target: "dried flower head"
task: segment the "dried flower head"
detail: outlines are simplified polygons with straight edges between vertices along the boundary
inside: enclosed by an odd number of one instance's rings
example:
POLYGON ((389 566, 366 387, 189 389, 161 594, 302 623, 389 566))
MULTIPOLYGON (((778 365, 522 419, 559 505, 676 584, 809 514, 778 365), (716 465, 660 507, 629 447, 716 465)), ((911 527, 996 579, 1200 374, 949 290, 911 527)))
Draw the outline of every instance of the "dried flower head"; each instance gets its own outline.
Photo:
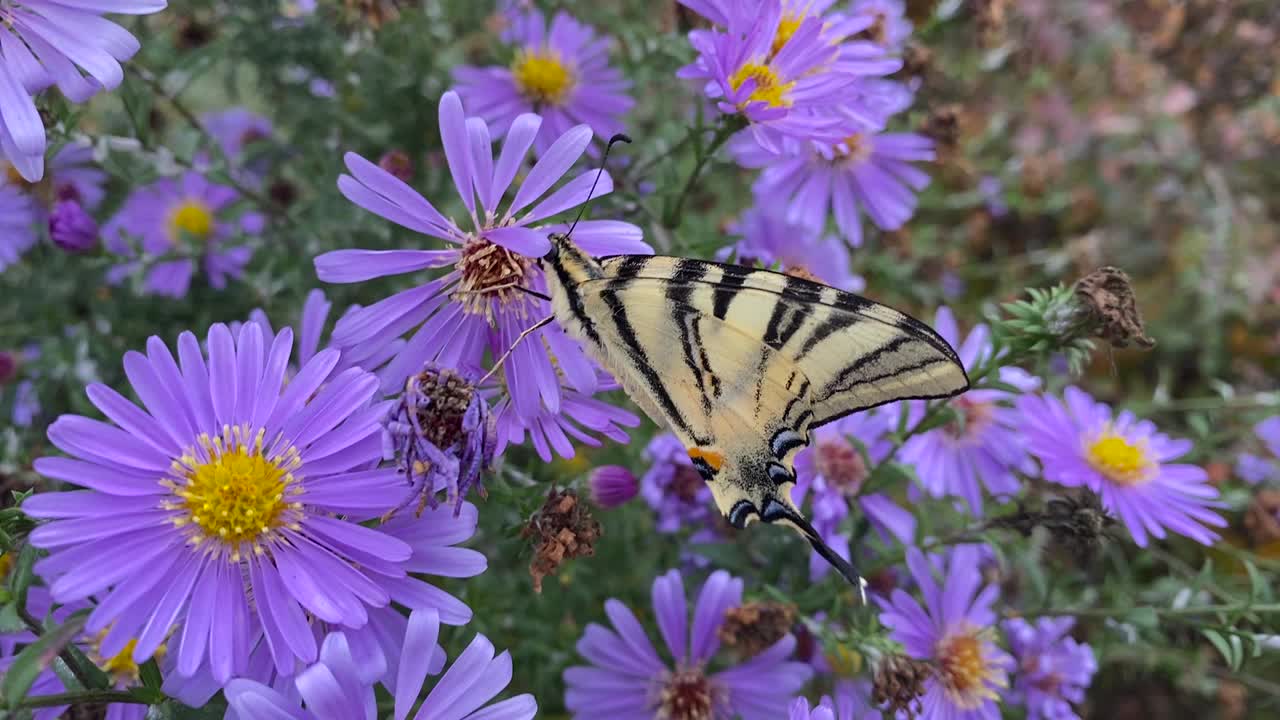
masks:
POLYGON ((471 381, 454 369, 428 365, 423 371, 408 378, 404 393, 385 424, 384 455, 397 457, 402 471, 408 476, 414 492, 391 513, 407 505, 414 497, 419 497, 419 515, 428 503, 434 508, 438 503, 438 491, 445 489, 458 510, 471 486, 480 484, 480 475, 492 462, 496 441, 492 419, 487 405, 471 381))
POLYGON ((532 518, 521 533, 521 537, 534 539, 534 555, 529 568, 535 592, 541 592, 543 578, 556 572, 563 562, 580 557, 594 556, 594 544, 602 535, 601 525, 592 516, 588 507, 580 501, 575 491, 569 489, 561 490, 551 489, 542 507, 532 518))
POLYGON ((404 4, 402 0, 344 0, 346 15, 353 22, 361 21, 375 31, 380 29, 384 24, 397 21, 400 14, 400 6, 404 4))
POLYGON ((978 0, 975 4, 975 10, 979 43, 982 48, 992 48, 1004 43, 1007 23, 1008 0, 978 0))
POLYGON ((1049 533, 1054 546, 1070 553, 1079 564, 1084 565, 1090 563, 1116 526, 1116 520, 1105 511, 1098 494, 1083 488, 1079 494, 1049 499, 1041 512, 1022 508, 1014 514, 991 521, 993 526, 1016 530, 1028 537, 1035 527, 1044 527, 1049 533))
POLYGON ((1117 267, 1106 266, 1096 270, 1077 281, 1074 287, 1075 296, 1089 313, 1095 325, 1094 334, 1104 339, 1113 346, 1120 348, 1128 347, 1131 342, 1144 349, 1155 347, 1155 341, 1146 336, 1141 315, 1137 306, 1136 297, 1128 275, 1117 267))
POLYGON ((910 658, 904 655, 893 654, 884 656, 878 664, 875 671, 872 694, 872 702, 892 717, 901 711, 913 715, 921 710, 919 699, 925 692, 925 682, 934 672, 933 666, 925 661, 910 658))
POLYGON ((719 639, 724 645, 733 649, 744 659, 754 657, 771 647, 793 630, 797 617, 797 607, 789 603, 753 601, 731 608, 726 612, 724 621, 718 631, 719 639))
POLYGON ((1264 489, 1255 494, 1245 513, 1244 524, 1247 533, 1254 547, 1280 541, 1280 490, 1264 489))
POLYGON ((398 149, 393 149, 383 154, 378 162, 378 166, 403 182, 408 183, 412 181, 413 173, 413 163, 408 154, 398 149))
POLYGON ((952 103, 939 106, 932 109, 926 118, 921 128, 920 132, 934 141, 936 150, 941 157, 949 156, 958 150, 962 133, 962 121, 963 111, 960 105, 952 103))

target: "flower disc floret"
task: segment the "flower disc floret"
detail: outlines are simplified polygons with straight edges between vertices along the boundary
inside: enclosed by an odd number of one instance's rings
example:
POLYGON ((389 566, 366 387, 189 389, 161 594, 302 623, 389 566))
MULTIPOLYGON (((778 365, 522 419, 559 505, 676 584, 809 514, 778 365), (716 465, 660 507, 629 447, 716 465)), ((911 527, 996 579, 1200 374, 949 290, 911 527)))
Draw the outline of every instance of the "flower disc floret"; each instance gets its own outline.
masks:
POLYGON ((292 445, 281 451, 266 451, 263 446, 264 431, 260 429, 253 435, 247 426, 225 427, 220 436, 201 435, 198 448, 190 448, 172 467, 173 494, 179 499, 172 505, 184 512, 173 522, 180 526, 195 525, 194 542, 217 541, 236 549, 244 542, 256 546, 259 539, 293 520, 295 525, 301 506, 295 499, 301 491, 299 480, 294 474, 302 462, 297 451, 292 445))
POLYGON ((537 104, 561 104, 574 86, 574 77, 572 71, 562 59, 558 52, 549 48, 534 50, 519 50, 511 68, 512 75, 522 94, 531 101, 537 104))

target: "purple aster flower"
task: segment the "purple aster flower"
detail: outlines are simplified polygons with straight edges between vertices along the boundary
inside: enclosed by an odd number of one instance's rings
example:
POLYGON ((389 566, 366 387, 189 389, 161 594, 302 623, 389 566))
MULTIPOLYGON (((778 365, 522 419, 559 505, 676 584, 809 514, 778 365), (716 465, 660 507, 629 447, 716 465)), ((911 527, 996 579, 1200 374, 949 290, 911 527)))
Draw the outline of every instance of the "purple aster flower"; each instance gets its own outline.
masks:
MULTIPOLYGON (((140 686, 140 667, 131 655, 136 641, 127 642, 124 649, 113 656, 102 655, 102 641, 106 633, 82 633, 74 642, 77 648, 106 675, 115 689, 127 689, 140 686)), ((200 673, 188 679, 172 672, 176 655, 157 652, 160 669, 165 678, 163 692, 196 707, 203 706, 219 689, 207 673, 200 673)), ((94 604, 84 600, 62 605, 55 603, 47 587, 37 584, 29 587, 27 593, 27 611, 33 617, 41 619, 49 625, 62 625, 75 612, 94 609, 94 604)), ((78 684, 66 685, 53 667, 48 667, 40 673, 27 693, 28 697, 71 692, 81 688, 78 684)), ((36 636, 30 631, 0 634, 0 677, 20 649, 36 640, 36 636)), ((147 705, 120 702, 106 707, 106 717, 115 720, 141 720, 146 715, 147 705)), ((50 720, 61 717, 68 706, 55 706, 33 710, 34 720, 50 720)), ((170 649, 181 641, 174 636, 170 649)))
POLYGON ((212 287, 223 289, 229 280, 241 275, 253 252, 247 245, 227 246, 237 232, 256 234, 261 231, 263 219, 258 213, 247 213, 237 219, 230 217, 231 209, 238 199, 236 190, 213 183, 196 171, 189 171, 177 179, 164 179, 135 190, 103 229, 104 244, 111 252, 121 255, 157 258, 154 262, 131 261, 115 266, 108 274, 109 282, 118 283, 137 270, 144 272, 143 286, 147 292, 176 298, 186 296, 199 259, 212 287))
POLYGON ((1235 467, 1235 474, 1248 485, 1256 485, 1267 481, 1280 471, 1275 462, 1265 457, 1246 452, 1237 456, 1235 467))
POLYGON ((409 377, 400 399, 392 408, 385 422, 384 457, 395 460, 412 485, 412 494, 394 509, 401 509, 415 497, 421 497, 420 510, 429 503, 434 509, 438 502, 438 492, 443 489, 458 511, 471 486, 480 486, 481 474, 493 461, 497 443, 495 425, 487 403, 471 379, 457 370, 429 365, 420 372, 409 377))
POLYGON ((670 433, 660 433, 652 438, 644 452, 644 459, 652 464, 641 480, 641 494, 656 514, 656 529, 663 533, 675 533, 686 525, 698 530, 712 527, 718 519, 710 489, 693 464, 683 443, 670 433))
POLYGON ((900 52, 911 33, 914 26, 906 16, 906 8, 903 0, 853 0, 850 6, 850 14, 855 17, 871 19, 870 26, 863 32, 874 42, 893 52, 900 52))
POLYGON ((807 228, 786 219, 785 209, 758 203, 744 212, 737 222, 730 226, 730 232, 741 237, 738 242, 717 252, 717 258, 723 260, 732 255, 740 262, 748 264, 753 260, 767 266, 778 263, 785 272, 802 271, 813 276, 820 282, 851 292, 861 292, 866 286, 862 277, 852 272, 848 249, 844 242, 831 235, 814 233, 807 228))
POLYGON ((48 221, 49 235, 54 245, 67 252, 74 253, 82 253, 91 250, 97 245, 99 232, 96 222, 90 217, 76 200, 61 200, 56 203, 48 221))
POLYGON ((787 207, 787 219, 816 232, 826 227, 830 214, 840 232, 855 247, 863 243, 861 214, 865 213, 881 230, 897 230, 914 214, 917 193, 929 184, 929 176, 909 163, 934 159, 933 142, 924 136, 908 133, 852 132, 836 143, 787 142, 771 148, 754 141, 751 137, 740 135, 731 141, 730 149, 740 165, 763 170, 753 186, 756 197, 766 197, 787 207))
POLYGON ((595 468, 591 473, 588 481, 593 501, 598 505, 605 508, 616 508, 628 502, 639 493, 639 485, 637 479, 631 471, 623 466, 613 465, 606 465, 595 468))
POLYGON ((24 501, 24 512, 45 522, 30 533, 31 543, 50 552, 35 566, 60 604, 97 596, 100 602, 85 624, 88 632, 106 631, 101 654, 112 657, 136 638, 132 656, 137 663, 149 659, 172 632, 178 638, 177 673, 189 677, 206 665, 220 682, 242 672, 255 638, 263 635, 281 672, 292 672, 294 661, 315 662, 316 646, 307 618, 356 629, 368 621, 368 609, 387 606, 403 583, 412 548, 403 540, 359 524, 401 501, 407 487, 394 469, 374 469, 380 457, 380 424, 386 404, 372 404, 377 378, 354 367, 325 382, 339 357, 335 350, 320 351, 286 386, 282 385, 293 342, 292 331, 282 330, 268 346, 258 325, 246 323, 236 339, 223 324, 209 329, 207 355, 190 331, 178 338, 178 360, 158 337, 148 340, 146 355, 130 351, 123 360, 127 376, 145 411, 104 385, 90 385, 86 394, 111 422, 64 414, 48 428, 50 442, 71 456, 36 459, 35 469, 46 477, 87 487, 86 491, 40 493, 24 501))
POLYGON ((485 121, 496 136, 504 135, 521 114, 536 113, 542 117, 543 125, 536 135, 534 146, 539 156, 545 153, 556 139, 578 124, 586 124, 598 136, 607 138, 623 129, 621 118, 635 103, 627 94, 630 84, 619 71, 608 65, 609 38, 597 38, 593 29, 579 22, 563 11, 556 13, 549 25, 541 11, 530 9, 512 14, 512 25, 503 34, 504 41, 516 46, 515 57, 510 67, 488 67, 458 66, 454 71, 456 90, 471 110, 485 121))
POLYGON ((775 152, 782 138, 836 142, 852 133, 858 95, 852 90, 862 79, 892 73, 901 67, 901 60, 887 57, 880 46, 850 39, 870 26, 871 18, 858 18, 838 13, 823 15, 831 2, 801 3, 768 0, 758 3, 729 3, 716 0, 682 0, 683 4, 711 19, 720 28, 713 30, 695 30, 689 34, 690 43, 699 54, 694 63, 679 70, 678 77, 703 81, 705 93, 722 113, 740 116, 748 122, 749 132, 742 135, 775 152))
POLYGON ((35 207, 29 197, 11 185, 0 185, 0 272, 18 261, 37 241, 35 207))
POLYGON ((1092 648, 1087 644, 1078 642, 1068 635, 1074 624, 1074 617, 1041 618, 1033 625, 1021 618, 1007 619, 1003 624, 1017 667, 1011 700, 1027 706, 1027 720, 1080 720, 1071 704, 1082 702, 1098 666, 1092 648))
MULTIPOLYGON (((814 445, 798 454, 795 462, 797 481, 793 496, 801 505, 807 496, 811 503, 811 522, 820 535, 841 557, 851 560, 850 536, 841 530, 841 525, 850 514, 850 503, 855 502, 884 540, 892 538, 907 545, 914 541, 916 526, 914 517, 882 493, 862 494, 862 487, 872 468, 888 455, 893 446, 888 437, 897 414, 896 408, 879 408, 849 416, 815 430, 814 445)), ((814 551, 810 556, 810 574, 813 579, 820 578, 831 569, 830 564, 814 551)))
POLYGON ((959 546, 951 554, 941 588, 935 580, 930 560, 914 548, 908 551, 908 566, 924 600, 923 605, 901 589, 895 589, 890 599, 875 597, 883 611, 880 616, 880 622, 891 630, 890 637, 904 646, 906 654, 915 659, 932 661, 938 671, 926 681, 926 691, 921 701, 923 717, 937 717, 998 720, 1000 713, 997 703, 1001 691, 1008 686, 1007 672, 1012 666, 1012 659, 994 644, 996 614, 992 607, 999 591, 996 585, 979 588, 982 576, 974 571, 980 557, 975 546, 959 546))
MULTIPOLYGON (((367 668, 343 632, 330 633, 323 641, 319 661, 293 678, 293 692, 285 692, 249 679, 233 679, 224 690, 229 704, 228 720, 248 720, 265 717, 302 720, 373 720, 377 715, 377 701, 367 668)), ((495 656, 495 648, 485 636, 478 634, 429 692, 413 718, 419 720, 446 718, 453 720, 527 720, 534 717, 538 706, 531 695, 521 695, 484 707, 488 702, 510 683, 513 665, 507 651, 495 656)), ((398 639, 403 649, 395 680, 394 720, 408 718, 428 674, 433 671, 441 618, 433 610, 418 610, 409 615, 404 633, 398 639)))
POLYGON ((563 675, 567 687, 565 703, 575 718, 703 718, 740 717, 746 720, 772 720, 785 716, 790 700, 813 674, 806 664, 787 660, 796 646, 794 637, 789 634, 758 655, 738 665, 714 671, 711 666, 720 645, 718 631, 727 610, 741 604, 743 582, 724 571, 713 572, 700 590, 691 625, 682 575, 674 570, 654 579, 652 594, 654 616, 674 667, 663 661, 633 612, 617 599, 606 600, 605 608, 614 629, 591 623, 577 644, 577 651, 592 665, 569 667, 563 675))
MULTIPOLYGON (((537 223, 582 204, 599 174, 596 196, 612 191, 609 174, 587 171, 538 202, 584 153, 592 133, 582 124, 561 135, 528 172, 505 211, 498 210, 543 122, 535 115, 522 115, 514 121, 495 163, 486 124, 479 118, 465 118, 458 94, 449 91, 440 101, 440 124, 445 153, 455 183, 470 216, 472 230, 464 231, 408 186, 359 155, 345 155, 350 173, 339 178, 339 189, 355 204, 408 228, 455 245, 446 250, 334 251, 316 257, 317 275, 327 282, 356 282, 454 264, 453 271, 347 315, 335 327, 333 342, 343 348, 383 344, 417 326, 418 330, 381 375, 385 392, 398 392, 408 376, 430 362, 449 367, 480 366, 487 348, 501 356, 523 332, 551 314, 549 303, 516 289, 546 290, 538 259, 550 249, 548 234, 565 228, 537 223)), ((598 390, 597 370, 580 346, 553 323, 533 332, 509 355, 502 373, 515 412, 525 424, 536 422, 544 410, 558 415, 565 400, 560 381, 586 395, 598 390)), ((595 254, 650 253, 638 227, 614 220, 579 222, 573 238, 585 251, 595 254)))
POLYGON ((1152 422, 1138 419, 1128 411, 1115 412, 1076 387, 1067 387, 1062 400, 1044 395, 1024 395, 1016 401, 1029 451, 1040 460, 1046 480, 1070 487, 1086 487, 1099 495, 1105 508, 1123 520, 1139 547, 1145 547, 1151 537, 1164 538, 1167 529, 1209 546, 1219 535, 1205 526, 1226 527, 1226 520, 1209 508, 1220 507, 1217 489, 1210 484, 1207 472, 1201 467, 1170 462, 1192 450, 1192 440, 1175 440, 1159 432, 1152 422))
MULTIPOLYGON (((1012 392, 994 389, 973 389, 949 403, 959 419, 941 427, 913 436, 901 448, 901 459, 915 466, 922 488, 935 497, 953 496, 963 498, 973 516, 981 516, 983 488, 996 496, 1012 496, 1022 487, 1017 473, 1035 470, 1019 433, 1021 416, 1017 410, 1006 405, 1016 397, 1012 392)), ((985 324, 978 324, 962 342, 955 316, 944 306, 937 311, 934 327, 958 352, 966 370, 973 371, 990 360, 993 350, 989 330, 985 324)), ((1038 380, 1018 368, 1000 368, 999 380, 1027 392, 1038 388, 1038 380)), ((924 403, 910 402, 910 424, 918 423, 924 412, 924 403)))
POLYGON ((122 62, 132 57, 140 47, 137 40, 120 26, 102 17, 102 12, 137 15, 150 14, 166 8, 165 0, 117 0, 110 2, 86 2, 74 0, 6 0, 0 7, 0 157, 6 158, 28 182, 37 182, 43 177, 46 140, 43 123, 35 106, 33 95, 55 84, 71 102, 83 102, 101 89, 113 90, 123 79, 122 62))

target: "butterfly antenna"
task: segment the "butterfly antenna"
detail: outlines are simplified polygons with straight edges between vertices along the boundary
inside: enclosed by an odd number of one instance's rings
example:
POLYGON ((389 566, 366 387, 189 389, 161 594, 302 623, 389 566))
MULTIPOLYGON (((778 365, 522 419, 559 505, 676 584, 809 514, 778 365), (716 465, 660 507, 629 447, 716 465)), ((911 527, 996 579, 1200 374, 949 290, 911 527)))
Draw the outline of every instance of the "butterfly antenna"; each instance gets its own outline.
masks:
POLYGON ((619 133, 613 135, 609 140, 603 154, 600 167, 590 189, 586 200, 582 205, 577 216, 565 234, 566 237, 571 235, 577 224, 582 217, 593 195, 599 180, 605 169, 606 162, 612 147, 619 142, 631 143, 632 139, 626 134, 619 133))

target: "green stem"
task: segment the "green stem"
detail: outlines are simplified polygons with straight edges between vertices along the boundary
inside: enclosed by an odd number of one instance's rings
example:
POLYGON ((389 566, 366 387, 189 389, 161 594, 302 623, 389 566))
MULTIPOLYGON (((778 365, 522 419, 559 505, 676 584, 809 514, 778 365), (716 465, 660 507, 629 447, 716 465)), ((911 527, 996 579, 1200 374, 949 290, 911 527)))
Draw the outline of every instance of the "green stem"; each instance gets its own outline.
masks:
MULTIPOLYGON (((59 653, 59 657, 63 660, 67 667, 84 688, 90 688, 94 685, 90 680, 88 675, 68 650, 64 647, 59 653)), ((20 617, 37 637, 42 636, 45 631, 43 624, 36 618, 30 614, 25 607, 17 607, 17 611, 20 617)))
MULTIPOLYGON (((184 120, 189 126, 199 134, 204 142, 212 151, 221 153, 220 145, 199 120, 195 114, 176 96, 167 92, 159 78, 152 72, 144 68, 137 68, 137 74, 158 96, 163 98, 184 120)), ((222 180, 244 197, 248 198, 274 216, 278 208, 269 197, 256 190, 245 185, 235 178, 231 172, 226 172, 222 180)), ((278 214, 285 221, 292 221, 286 214, 278 214)), ((175 156, 175 159, 187 167, 191 167, 189 163, 183 162, 175 156)))
POLYGON ((56 707, 56 706, 95 703, 102 703, 106 704, 115 703, 149 704, 147 701, 128 691, 114 690, 83 690, 55 694, 34 696, 28 696, 19 703, 18 707, 25 708, 56 707))
MULTIPOLYGON (((1243 602, 1218 605, 1190 606, 1176 608, 1168 607, 1148 607, 1143 609, 1150 610, 1158 616, 1176 618, 1190 615, 1245 612, 1280 613, 1280 603, 1267 603, 1255 604, 1243 602)), ((1121 618, 1131 615, 1137 607, 1116 607, 1114 608, 1060 608, 1035 611, 1019 611, 1015 610, 1006 612, 1007 617, 1020 617, 1028 619, 1045 616, 1064 616, 1106 618, 1121 618)))
POLYGON ((687 199, 691 194, 701 174, 710 160, 721 146, 734 134, 741 128, 740 124, 726 120, 722 120, 709 144, 699 152, 692 170, 675 202, 664 215, 663 225, 669 229, 676 229, 680 224, 684 205, 687 199))

